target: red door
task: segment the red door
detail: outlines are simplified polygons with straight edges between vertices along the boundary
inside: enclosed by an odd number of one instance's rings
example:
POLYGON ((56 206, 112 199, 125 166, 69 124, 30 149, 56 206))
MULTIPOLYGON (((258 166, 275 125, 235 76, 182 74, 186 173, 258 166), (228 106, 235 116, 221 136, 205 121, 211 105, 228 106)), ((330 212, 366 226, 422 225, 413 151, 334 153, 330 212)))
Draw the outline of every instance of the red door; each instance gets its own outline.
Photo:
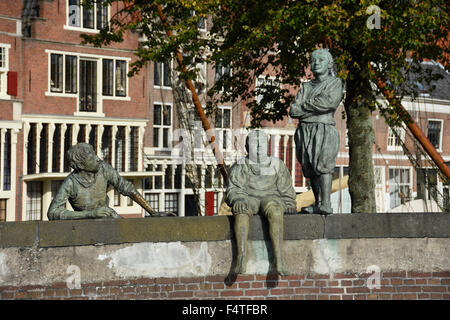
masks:
POLYGON ((214 192, 205 192, 205 215, 209 216, 213 216, 214 214, 214 192))

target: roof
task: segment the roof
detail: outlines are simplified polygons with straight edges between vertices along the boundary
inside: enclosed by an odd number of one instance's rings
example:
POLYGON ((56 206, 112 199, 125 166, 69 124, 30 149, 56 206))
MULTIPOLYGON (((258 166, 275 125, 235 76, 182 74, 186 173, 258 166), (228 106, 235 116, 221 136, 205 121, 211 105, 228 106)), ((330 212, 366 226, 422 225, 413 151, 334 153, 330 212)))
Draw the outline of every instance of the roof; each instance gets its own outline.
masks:
POLYGON ((446 71, 442 65, 436 62, 425 61, 420 64, 421 71, 415 72, 408 71, 406 83, 402 87, 405 92, 411 94, 414 92, 420 96, 425 96, 436 99, 450 100, 450 73, 446 71), (425 78, 430 78, 430 81, 426 81, 425 78))

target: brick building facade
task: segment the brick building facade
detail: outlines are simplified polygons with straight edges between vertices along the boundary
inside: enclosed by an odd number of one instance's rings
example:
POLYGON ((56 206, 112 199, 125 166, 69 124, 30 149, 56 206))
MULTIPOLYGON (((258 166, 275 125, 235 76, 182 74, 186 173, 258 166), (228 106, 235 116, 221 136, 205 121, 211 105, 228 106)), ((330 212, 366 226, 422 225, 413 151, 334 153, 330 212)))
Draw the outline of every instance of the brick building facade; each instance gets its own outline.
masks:
MULTIPOLYGON (((184 103, 190 110, 184 115, 189 121, 183 120, 174 102, 174 92, 168 76, 172 69, 170 63, 150 63, 135 76, 130 78, 126 76, 135 57, 132 51, 140 45, 140 33, 128 33, 123 42, 99 49, 81 43, 80 33, 96 33, 118 8, 94 6, 91 10, 81 7, 78 0, 27 0, 18 2, 8 0, 0 3, 0 173, 0 221, 45 220, 48 207, 61 182, 70 170, 65 159, 65 151, 76 142, 84 141, 92 144, 99 155, 118 169, 125 178, 130 179, 157 211, 172 211, 180 215, 211 215, 218 214, 224 191, 224 186, 211 151, 204 145, 205 135, 189 102, 184 103), (186 132, 193 133, 192 148, 195 164, 194 170, 180 160, 180 139, 186 132), (202 185, 193 189, 197 177, 202 185)), ((389 211, 407 200, 432 197, 427 193, 421 196, 421 187, 417 188, 416 172, 383 118, 374 113, 375 138, 374 151, 377 183, 376 188, 378 211, 389 211)), ((422 129, 430 138, 446 161, 450 160, 450 146, 446 141, 450 135, 449 119, 450 115, 449 75, 443 70, 444 79, 437 93, 430 95, 426 92, 414 102, 408 100, 404 103, 422 129)), ((230 165, 243 155, 241 140, 250 121, 244 104, 222 104, 210 119, 224 156, 226 166, 230 165)), ((308 183, 301 174, 301 168, 295 157, 294 133, 298 121, 287 118, 275 124, 263 123, 265 129, 270 136, 270 153, 284 160, 291 173, 296 193, 308 191, 308 183)), ((340 145, 335 178, 345 175, 348 169, 348 150, 346 144, 346 130, 341 106, 336 113, 335 118, 340 135, 340 145)), ((108 194, 111 206, 124 217, 142 217, 146 215, 138 205, 111 190, 108 194)), ((214 82, 216 77, 229 70, 225 68, 215 69, 205 64, 200 66, 200 79, 196 85, 205 87, 214 82)), ((349 212, 350 199, 346 191, 333 194, 335 212, 349 212)), ((434 180, 441 195, 449 194, 438 178, 434 180)), ((201 101, 206 104, 206 94, 200 90, 201 101)), ((205 20, 199 27, 206 32, 208 25, 205 20)), ((412 140, 406 136, 406 146, 413 146, 412 140)), ((256 85, 266 80, 257 78, 256 85)))

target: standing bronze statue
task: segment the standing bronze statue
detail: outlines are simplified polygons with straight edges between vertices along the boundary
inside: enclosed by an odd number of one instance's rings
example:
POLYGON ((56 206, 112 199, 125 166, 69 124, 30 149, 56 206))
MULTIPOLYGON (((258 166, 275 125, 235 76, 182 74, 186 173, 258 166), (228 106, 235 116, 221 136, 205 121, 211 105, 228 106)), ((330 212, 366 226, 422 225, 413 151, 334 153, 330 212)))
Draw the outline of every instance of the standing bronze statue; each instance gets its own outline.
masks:
POLYGON ((90 144, 84 143, 78 143, 70 148, 67 153, 69 164, 73 170, 64 180, 51 204, 47 213, 49 220, 63 220, 97 218, 122 218, 112 208, 108 207, 107 188, 112 186, 123 195, 127 196, 134 200, 152 215, 157 215, 151 207, 138 192, 132 183, 122 178, 117 171, 107 163, 98 158, 90 144), (67 199, 75 211, 65 209, 67 199))
POLYGON ((295 133, 296 153, 297 158, 301 165, 304 176, 310 179, 315 199, 315 204, 301 210, 305 213, 332 214, 333 210, 331 206, 331 198, 332 176, 335 167, 339 144, 339 134, 335 127, 334 114, 343 97, 343 88, 341 79, 332 75, 333 58, 327 49, 318 49, 312 52, 310 59, 311 69, 314 75, 314 79, 302 85, 292 105, 289 113, 292 118, 299 119, 298 127, 295 133))
POLYGON ((246 139, 246 148, 248 155, 244 158, 237 161, 230 169, 225 201, 231 209, 235 219, 234 228, 237 245, 237 262, 233 272, 237 274, 246 272, 246 255, 250 216, 260 214, 266 217, 269 223, 269 231, 274 253, 274 266, 278 274, 283 275, 287 274, 283 261, 282 252, 283 234, 283 217, 284 213, 292 214, 296 213, 296 195, 292 185, 291 177, 285 164, 279 159, 268 155, 268 136, 261 130, 254 130, 249 133, 246 139))

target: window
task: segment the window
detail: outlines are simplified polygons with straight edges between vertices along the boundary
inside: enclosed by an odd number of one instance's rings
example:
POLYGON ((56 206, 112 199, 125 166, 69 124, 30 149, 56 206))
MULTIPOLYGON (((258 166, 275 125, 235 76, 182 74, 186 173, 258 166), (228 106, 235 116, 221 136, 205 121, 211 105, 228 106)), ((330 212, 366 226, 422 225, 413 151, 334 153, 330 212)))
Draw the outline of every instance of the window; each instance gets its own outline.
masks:
POLYGON ((63 55, 61 54, 51 54, 51 92, 62 92, 63 88, 63 55))
POLYGON ((79 107, 79 111, 92 112, 97 112, 97 61, 80 59, 80 84, 79 107))
POLYGON ((3 170, 3 190, 10 190, 11 188, 11 129, 8 129, 5 134, 4 138, 3 151, 3 165, 4 163, 3 170))
POLYGON ((404 128, 393 128, 389 127, 388 129, 388 133, 387 150, 389 151, 402 150, 402 143, 405 139, 405 132, 404 128))
POLYGON ((166 193, 165 196, 165 211, 168 212, 178 213, 178 193, 166 193))
POLYGON ((45 95, 54 96, 65 96, 73 98, 78 97, 78 112, 102 113, 101 106, 101 99, 120 99, 130 100, 127 96, 128 79, 127 75, 128 67, 128 58, 121 58, 106 57, 94 55, 77 55, 61 52, 49 52, 49 91, 45 95))
POLYGON ((127 94, 127 65, 126 61, 122 60, 106 59, 102 59, 102 96, 110 96, 125 97, 127 94))
POLYGON ((42 181, 27 182, 27 187, 26 216, 27 220, 41 220, 42 210, 42 181))
POLYGON ((107 2, 104 0, 98 0, 93 3, 91 7, 83 6, 81 0, 68 0, 67 17, 67 25, 72 28, 79 28, 95 30, 99 30, 104 27, 108 25, 109 17, 109 7, 105 3, 107 2))
POLYGON ((65 92, 68 93, 76 93, 77 91, 77 57, 75 56, 66 55, 65 58, 65 92))
POLYGON ((171 88, 170 79, 170 67, 168 62, 154 62, 154 86, 157 87, 162 87, 171 88))
POLYGON ((438 150, 440 150, 442 146, 442 134, 443 120, 428 120, 428 132, 427 137, 428 139, 434 147, 438 150))
POLYGON ((7 75, 9 68, 8 55, 8 51, 9 45, 1 45, 0 43, 0 96, 6 96, 7 94, 7 75))
POLYGON ((171 105, 154 104, 154 111, 153 134, 153 146, 156 148, 170 148, 171 144, 172 118, 172 114, 171 105))
POLYGON ((57 93, 63 93, 63 86, 65 92, 70 94, 77 93, 78 71, 78 56, 50 53, 50 91, 57 93))
POLYGON ((159 194, 155 193, 146 193, 145 195, 145 199, 156 212, 160 211, 159 200, 159 194))
POLYGON ((120 96, 122 97, 126 96, 126 77, 127 73, 126 68, 126 61, 116 60, 115 76, 116 82, 116 88, 115 92, 116 96, 120 96))
POLYGON ((191 16, 198 16, 198 20, 197 23, 197 27, 199 31, 206 31, 206 19, 204 17, 200 16, 197 15, 195 11, 193 10, 191 10, 190 13, 191 16))
POLYGON ((112 96, 114 91, 114 87, 113 64, 113 60, 111 59, 102 59, 102 69, 103 83, 102 94, 105 96, 112 96))
MULTIPOLYGON (((280 87, 280 85, 279 81, 274 78, 270 77, 260 77, 257 79, 256 88, 256 95, 257 93, 256 100, 258 104, 262 103, 264 96, 264 94, 268 91, 272 89, 272 90, 280 87)), ((272 103, 269 103, 264 107, 268 110, 272 109, 273 105, 272 103)))
POLYGON ((215 125, 216 137, 220 146, 224 150, 231 150, 231 136, 232 138, 231 130, 232 126, 231 113, 231 107, 219 107, 216 113, 215 118, 215 125))
POLYGON ((389 185, 390 207, 391 209, 396 207, 402 204, 411 199, 411 187, 410 168, 389 168, 389 185))
MULTIPOLYGON (((231 74, 231 70, 230 65, 224 65, 220 63, 219 62, 216 66, 215 73, 215 82, 217 82, 223 77, 229 77, 231 74)), ((223 91, 223 87, 222 86, 220 91, 223 91)))

